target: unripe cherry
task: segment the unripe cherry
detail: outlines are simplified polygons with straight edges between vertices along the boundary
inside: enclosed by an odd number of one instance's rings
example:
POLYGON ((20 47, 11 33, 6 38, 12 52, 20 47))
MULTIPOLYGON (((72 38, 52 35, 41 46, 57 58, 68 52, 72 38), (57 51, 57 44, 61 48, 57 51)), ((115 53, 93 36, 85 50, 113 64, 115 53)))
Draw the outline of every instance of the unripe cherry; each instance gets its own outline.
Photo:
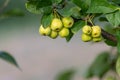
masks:
POLYGON ((67 28, 71 28, 73 26, 74 22, 73 18, 71 17, 64 17, 62 18, 63 26, 67 28))
POLYGON ((39 29, 39 33, 42 35, 47 36, 51 33, 51 30, 49 26, 46 28, 45 28, 41 25, 39 29))
POLYGON ((54 18, 51 23, 51 29, 55 31, 60 31, 62 29, 63 25, 61 20, 57 18, 54 18))
POLYGON ((63 38, 68 36, 69 34, 69 29, 67 28, 61 28, 63 29, 59 32, 59 36, 63 38))
POLYGON ((92 40, 95 42, 100 42, 102 40, 102 36, 98 37, 94 37, 92 40))
POLYGON ((91 26, 87 25, 86 25, 82 28, 82 32, 89 35, 91 34, 92 30, 91 26))
POLYGON ((92 29, 92 37, 97 37, 101 36, 101 28, 98 26, 93 26, 92 29))
POLYGON ((91 36, 83 33, 81 37, 82 41, 87 42, 91 40, 93 38, 91 36))
POLYGON ((58 34, 59 33, 55 31, 51 31, 50 35, 48 36, 53 39, 57 38, 58 34))

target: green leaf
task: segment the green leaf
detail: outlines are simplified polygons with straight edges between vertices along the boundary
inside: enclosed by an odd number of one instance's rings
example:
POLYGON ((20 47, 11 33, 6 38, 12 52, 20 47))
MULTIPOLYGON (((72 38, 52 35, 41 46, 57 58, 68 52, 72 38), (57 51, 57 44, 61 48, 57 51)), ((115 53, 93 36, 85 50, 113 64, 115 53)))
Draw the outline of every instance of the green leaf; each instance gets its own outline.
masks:
POLYGON ((50 26, 52 20, 54 16, 51 14, 45 14, 42 16, 41 23, 45 29, 46 28, 49 26, 50 26))
POLYGON ((120 53, 120 30, 117 30, 116 35, 118 43, 117 44, 117 48, 119 55, 120 53))
POLYGON ((52 4, 51 0, 28 0, 25 5, 26 5, 26 9, 30 12, 36 14, 40 14, 44 13, 47 14, 51 13, 52 9, 52 4))
POLYGON ((98 55, 93 63, 95 63, 95 64, 107 62, 109 57, 109 53, 107 52, 103 52, 98 55))
POLYGON ((119 56, 116 62, 116 71, 120 77, 120 56, 119 56))
POLYGON ((72 15, 74 18, 79 19, 81 18, 80 10, 82 10, 78 7, 74 7, 72 10, 72 12, 74 12, 72 15))
POLYGON ((110 67, 109 58, 110 57, 108 52, 104 52, 100 54, 99 54, 89 68, 87 72, 89 73, 89 75, 91 74, 91 76, 89 76, 88 77, 96 76, 101 77, 109 70, 111 66, 110 67))
POLYGON ((77 10, 80 11, 81 9, 73 3, 69 1, 68 1, 63 9, 57 9, 58 13, 63 16, 66 17, 67 16, 71 16, 73 14, 75 14, 73 13, 77 10))
POLYGON ((24 16, 24 14, 22 10, 17 8, 13 9, 12 9, 4 13, 3 15, 7 17, 16 16, 24 16))
POLYGON ((120 0, 108 0, 110 1, 117 4, 120 4, 120 0))
POLYGON ((107 20, 113 25, 111 26, 118 27, 119 24, 120 26, 120 11, 115 11, 117 12, 106 14, 106 16, 107 20))
POLYGON ((92 71, 91 72, 91 67, 89 67, 86 71, 84 77, 87 78, 92 78, 94 75, 92 71))
POLYGON ((70 70, 66 70, 58 74, 57 78, 54 80, 72 80, 73 75, 75 74, 75 70, 71 69, 70 70))
POLYGON ((109 21, 105 18, 107 17, 101 17, 100 16, 99 21, 109 21))
POLYGON ((75 22, 72 28, 71 29, 72 33, 76 34, 74 33, 76 33, 85 25, 85 21, 82 21, 78 20, 80 21, 75 22))
POLYGON ((117 8, 117 7, 111 4, 106 0, 91 0, 91 4, 87 12, 88 13, 109 13, 114 12, 117 8))
POLYGON ((74 35, 71 31, 70 29, 70 32, 68 36, 66 37, 66 41, 69 42, 73 36, 74 35))
POLYGON ((5 19, 11 17, 23 17, 24 16, 24 12, 20 9, 18 8, 14 8, 16 9, 12 9, 7 11, 0 15, 0 20, 5 19))
POLYGON ((110 68, 110 64, 108 63, 100 63, 102 64, 95 65, 94 69, 92 70, 94 75, 100 77, 100 78, 104 76, 104 75, 110 68))
POLYGON ((81 8, 81 12, 85 13, 90 5, 91 1, 92 0, 72 0, 73 4, 74 3, 81 8))
POLYGON ((116 47, 118 45, 116 43, 110 40, 105 40, 105 43, 110 46, 116 47))
POLYGON ((8 53, 3 51, 0 51, 0 58, 14 65, 18 68, 19 68, 19 67, 14 57, 8 53))
POLYGON ((63 1, 61 0, 51 0, 53 4, 54 3, 58 4, 63 1))

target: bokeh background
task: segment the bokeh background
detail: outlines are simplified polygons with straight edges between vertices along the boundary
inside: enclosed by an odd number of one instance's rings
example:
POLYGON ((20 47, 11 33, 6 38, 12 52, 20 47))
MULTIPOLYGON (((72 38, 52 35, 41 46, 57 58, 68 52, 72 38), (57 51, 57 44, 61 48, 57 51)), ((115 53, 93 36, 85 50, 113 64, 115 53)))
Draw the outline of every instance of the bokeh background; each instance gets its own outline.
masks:
MULTIPOLYGON (((81 41, 80 36, 81 31, 75 35, 69 43, 66 42, 65 39, 59 38, 59 37, 56 39, 51 39, 48 37, 40 36, 38 32, 39 27, 40 25, 40 21, 41 15, 37 15, 29 13, 25 8, 25 2, 28 0, 11 0, 9 4, 5 9, 4 11, 15 8, 18 8, 22 9, 25 14, 25 16, 21 17, 11 17, 4 19, 0 19, 0 50, 9 52, 10 53, 14 56, 22 70, 23 71, 21 71, 15 67, 13 65, 9 64, 1 59, 0 62, 0 80, 55 80, 55 78, 58 73, 67 69, 71 69, 72 68, 76 69, 76 73, 73 79, 74 80, 84 80, 83 77, 84 72, 97 55, 98 54, 103 51, 109 50, 111 48, 110 47, 102 43, 95 44, 93 43, 85 43, 81 41)), ((0 5, 2 5, 4 1, 5 0, 0 0, 0 5)))

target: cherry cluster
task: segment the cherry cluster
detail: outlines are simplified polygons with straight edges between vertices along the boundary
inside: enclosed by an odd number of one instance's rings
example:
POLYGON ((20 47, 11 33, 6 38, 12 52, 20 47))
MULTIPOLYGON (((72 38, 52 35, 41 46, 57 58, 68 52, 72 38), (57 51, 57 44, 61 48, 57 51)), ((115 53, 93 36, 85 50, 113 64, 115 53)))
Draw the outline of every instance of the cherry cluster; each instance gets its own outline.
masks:
POLYGON ((101 32, 101 30, 100 26, 92 26, 86 25, 82 28, 82 32, 83 32, 81 37, 82 41, 87 42, 93 40, 91 41, 98 42, 102 40, 101 32))
POLYGON ((53 39, 57 38, 58 36, 58 35, 62 38, 64 38, 68 36, 70 32, 70 30, 69 29, 73 26, 74 22, 73 18, 71 17, 64 17, 60 18, 54 17, 56 18, 53 18, 50 25, 45 28, 42 24, 39 29, 39 33, 44 36, 48 36, 53 39))

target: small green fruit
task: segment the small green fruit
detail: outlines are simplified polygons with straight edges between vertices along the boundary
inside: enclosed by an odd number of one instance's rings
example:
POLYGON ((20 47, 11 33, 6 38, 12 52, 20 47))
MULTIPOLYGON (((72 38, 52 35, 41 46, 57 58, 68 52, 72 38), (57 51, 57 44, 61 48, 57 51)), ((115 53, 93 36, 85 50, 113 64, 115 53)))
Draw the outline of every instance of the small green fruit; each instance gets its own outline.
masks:
POLYGON ((98 26, 93 26, 92 29, 92 37, 97 37, 101 36, 101 28, 98 26))
POLYGON ((74 22, 73 18, 71 17, 66 17, 62 18, 62 20, 64 27, 69 28, 71 28, 73 26, 74 22))
POLYGON ((59 33, 55 31, 51 31, 51 32, 50 36, 49 34, 50 38, 54 39, 57 38, 58 34, 59 33))
POLYGON ((81 37, 82 41, 87 42, 91 40, 93 38, 91 36, 83 33, 81 37))
POLYGON ((82 32, 89 35, 90 33, 91 35, 92 29, 90 26, 86 25, 82 28, 82 32))
POLYGON ((63 38, 68 36, 69 34, 69 29, 67 28, 61 28, 63 29, 59 32, 59 36, 63 38))
POLYGON ((41 25, 39 29, 39 33, 42 35, 47 36, 51 33, 51 31, 50 27, 45 28, 41 25))
POLYGON ((101 35, 100 37, 95 37, 92 39, 94 42, 98 42, 102 40, 102 39, 101 35))
POLYGON ((57 18, 54 18, 51 23, 51 29, 55 31, 60 31, 62 29, 63 25, 61 20, 57 18))

